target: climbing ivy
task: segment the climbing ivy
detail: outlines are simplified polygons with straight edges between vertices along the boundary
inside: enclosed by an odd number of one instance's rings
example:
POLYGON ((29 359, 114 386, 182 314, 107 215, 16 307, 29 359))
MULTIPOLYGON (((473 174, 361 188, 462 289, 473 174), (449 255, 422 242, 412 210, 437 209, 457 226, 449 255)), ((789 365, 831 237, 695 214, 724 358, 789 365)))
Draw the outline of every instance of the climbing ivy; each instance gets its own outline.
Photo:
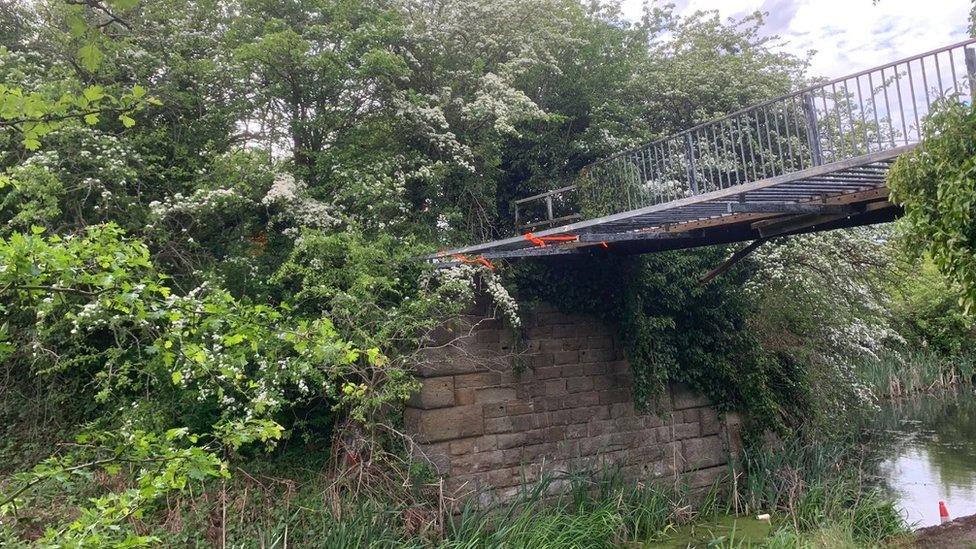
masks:
POLYGON ((600 260, 591 258, 567 259, 545 264, 534 263, 521 266, 517 274, 521 299, 547 301, 566 311, 591 314, 613 326, 624 345, 634 376, 635 401, 640 408, 653 410, 657 398, 670 381, 685 382, 713 401, 721 411, 746 411, 757 432, 768 429, 783 432, 791 428, 810 399, 804 370, 788 357, 766 354, 746 324, 752 306, 747 294, 742 291, 746 273, 743 269, 734 270, 708 284, 699 283, 700 275, 723 260, 727 252, 723 246, 695 251, 681 251, 630 257, 608 255, 600 260))

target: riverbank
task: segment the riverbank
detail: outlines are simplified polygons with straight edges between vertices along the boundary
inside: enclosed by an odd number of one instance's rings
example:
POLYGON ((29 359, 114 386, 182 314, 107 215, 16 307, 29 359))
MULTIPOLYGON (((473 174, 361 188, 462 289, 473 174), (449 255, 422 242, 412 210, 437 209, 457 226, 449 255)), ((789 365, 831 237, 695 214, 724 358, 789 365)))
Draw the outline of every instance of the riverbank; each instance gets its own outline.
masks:
POLYGON ((976 546, 976 515, 971 515, 953 520, 944 524, 922 528, 916 531, 913 546, 922 549, 949 549, 959 547, 971 547, 976 546))

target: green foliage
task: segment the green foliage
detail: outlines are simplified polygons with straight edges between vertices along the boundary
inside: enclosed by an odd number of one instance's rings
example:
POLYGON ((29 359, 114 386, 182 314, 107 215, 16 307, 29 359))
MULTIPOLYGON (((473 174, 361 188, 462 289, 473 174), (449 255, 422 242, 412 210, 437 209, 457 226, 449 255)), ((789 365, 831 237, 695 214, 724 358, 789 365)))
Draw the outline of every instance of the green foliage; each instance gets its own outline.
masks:
MULTIPOLYGON (((53 79, 44 81, 33 89, 20 86, 16 79, 22 78, 33 69, 22 65, 29 63, 28 56, 15 53, 0 44, 0 132, 14 131, 18 136, 20 145, 30 152, 41 147, 41 139, 63 127, 82 123, 92 126, 98 124, 103 116, 110 115, 128 129, 136 123, 132 115, 148 104, 159 101, 148 96, 145 88, 139 85, 108 90, 97 84, 85 85, 72 79, 64 80, 53 79)), ((89 44, 80 50, 82 62, 93 71, 100 62, 101 54, 97 47, 89 44)), ((10 184, 8 176, 0 175, 0 187, 10 184)))
POLYGON ((436 327, 439 320, 457 313, 459 304, 453 300, 438 301, 422 298, 425 288, 417 284, 430 267, 414 258, 429 252, 428 248, 386 234, 371 239, 352 233, 326 234, 320 231, 305 231, 298 240, 290 255, 274 276, 273 281, 292 292, 292 299, 303 312, 325 312, 349 337, 365 346, 382 346, 392 356, 408 354, 419 347, 421 337, 436 327))
MULTIPOLYGON (((329 318, 285 315, 291 309, 285 302, 274 308, 235 299, 227 291, 205 285, 176 297, 151 264, 148 248, 136 241, 128 241, 116 226, 93 226, 81 237, 44 237, 42 229, 0 240, 0 309, 6 319, 2 344, 6 369, 24 368, 32 375, 74 375, 89 379, 89 395, 98 403, 102 417, 82 430, 82 449, 32 471, 23 482, 27 487, 58 476, 87 451, 115 454, 105 432, 122 438, 117 443, 145 451, 131 461, 185 462, 186 467, 201 467, 200 459, 213 460, 215 450, 233 451, 260 441, 272 442, 283 435, 280 413, 317 397, 363 422, 407 398, 413 384, 403 370, 393 366, 378 348, 360 348, 341 338, 329 318), (183 442, 188 428, 199 434, 186 437, 192 445, 180 450, 189 456, 166 458, 166 452, 178 450, 158 444, 183 442), (164 438, 152 433, 161 427, 167 430, 164 438)), ((99 505, 90 520, 100 528, 116 524, 115 514, 126 515, 170 491, 186 487, 182 472, 164 470, 155 472, 167 481, 136 474, 138 493, 117 492, 99 505)), ((190 479, 201 476, 189 470, 190 479)))
MULTIPOLYGON (((253 479, 265 477, 249 466, 250 476, 228 480, 230 501, 252 500, 246 515, 232 521, 226 533, 228 545, 262 542, 270 546, 282 542, 286 535, 290 543, 302 546, 327 543, 329 547, 440 547, 444 548, 570 546, 593 547, 615 547, 628 542, 641 543, 663 539, 673 526, 710 513, 694 514, 686 506, 693 496, 680 486, 636 485, 624 482, 614 471, 580 471, 561 476, 545 476, 535 486, 525 490, 508 503, 485 507, 466 504, 452 521, 441 522, 440 517, 424 508, 399 506, 384 493, 374 500, 347 497, 335 502, 316 489, 321 485, 315 462, 302 461, 300 469, 287 469, 295 463, 277 466, 278 473, 293 474, 287 477, 291 493, 283 482, 264 487, 253 479), (567 486, 554 496, 556 486, 567 486), (274 505, 261 505, 262 502, 278 502, 274 505)), ((207 516, 186 515, 187 528, 181 533, 159 535, 166 544, 198 544, 209 521, 207 516)), ((711 491, 706 497, 714 502, 717 496, 711 491)))
MULTIPOLYGON (((681 486, 670 486, 650 484, 634 485, 624 482, 614 470, 569 472, 564 478, 545 476, 530 488, 524 489, 513 502, 482 510, 468 504, 450 529, 442 546, 452 548, 489 546, 615 547, 628 543, 645 543, 660 540, 676 524, 692 519, 694 514, 682 515, 681 504, 693 496, 681 486), (556 482, 565 484, 567 488, 551 500, 547 496, 556 482)), ((699 515, 708 516, 715 495, 713 491, 706 494, 699 515)))
POLYGON ((961 293, 960 302, 968 313, 976 303, 976 190, 976 108, 951 99, 935 106, 923 125, 923 142, 915 151, 899 158, 889 173, 888 184, 892 191, 892 198, 905 209, 904 226, 915 250, 926 250, 940 271, 951 283, 959 286, 961 293))
POLYGON ((967 354, 974 334, 973 318, 960 308, 958 301, 959 289, 950 286, 931 260, 926 257, 914 274, 897 287, 892 308, 900 325, 900 331, 907 339, 937 354, 950 357, 961 357, 967 354))
MULTIPOLYGON (((278 476, 269 449, 335 455, 310 466, 328 472, 308 482, 300 506, 286 503, 291 488, 241 513, 261 515, 260 526, 218 526, 231 544, 278 544, 292 525, 288 540, 337 546, 404 543, 418 513, 428 513, 412 475, 376 475, 377 469, 407 470, 396 421, 399 406, 416 385, 409 373, 431 331, 486 291, 507 323, 519 327, 518 306, 501 285, 501 274, 468 265, 435 273, 415 258, 460 240, 482 239, 508 229, 507 201, 575 179, 580 167, 601 156, 784 92, 802 78, 803 60, 776 52, 757 15, 726 23, 713 12, 679 17, 673 7, 653 4, 640 22, 626 21, 616 3, 549 0, 366 3, 347 0, 76 1, 0 2, 0 451, 4 537, 80 545, 199 544, 211 526, 216 484, 252 481, 227 476, 245 461, 263 464, 261 479, 278 476), (412 491, 392 506, 345 505, 346 491, 364 487, 373 496, 412 491), (370 464, 353 488, 327 475, 349 460, 370 464), (195 515, 196 532, 166 532, 159 525, 184 512, 195 515), (320 509, 324 485, 330 486, 329 509, 320 509)), ((805 354, 829 340, 846 353, 892 326, 941 352, 963 352, 969 335, 941 289, 935 296, 911 287, 899 299, 900 322, 888 317, 889 300, 865 299, 869 306, 849 307, 874 281, 844 285, 845 300, 821 301, 803 286, 839 286, 865 264, 838 262, 873 235, 807 245, 805 269, 783 269, 799 256, 797 247, 779 243, 747 272, 741 270, 704 287, 691 282, 723 258, 721 249, 576 265, 571 280, 541 270, 520 271, 525 293, 596 314, 619 327, 635 369, 638 397, 649 406, 665 380, 685 380, 726 408, 749 410, 763 427, 784 428, 815 405, 808 388, 847 380, 838 369, 812 367, 805 354), (785 329, 754 331, 761 312, 785 329)), ((648 539, 672 521, 670 494, 609 492, 601 502, 574 496, 547 514, 533 503, 502 529, 495 515, 479 515, 446 543, 550 543, 576 536, 598 545, 625 539, 648 539)), ((890 252, 875 246, 869 262, 890 252)))
POLYGON ((148 249, 140 243, 124 241, 118 227, 91 227, 83 238, 17 234, 0 241, 0 253, 7 267, 0 276, 3 291, 0 306, 8 318, 17 319, 8 329, 10 340, 19 351, 15 360, 26 360, 39 372, 77 368, 92 376, 98 402, 109 402, 179 386, 179 399, 186 405, 207 403, 219 418, 217 429, 230 433, 244 419, 268 417, 280 409, 285 389, 302 381, 338 397, 343 375, 329 379, 323 372, 334 366, 342 369, 365 356, 378 360, 379 356, 363 352, 340 338, 328 319, 285 322, 284 314, 266 305, 241 303, 223 290, 202 286, 181 297, 174 296, 151 265, 148 249))
MULTIPOLYGON (((184 490, 190 481, 200 481, 208 477, 227 476, 226 467, 214 452, 197 445, 198 437, 187 433, 187 429, 171 429, 162 436, 138 430, 123 433, 109 432, 86 433, 77 437, 78 450, 64 456, 49 458, 17 478, 23 485, 11 495, 0 495, 0 516, 18 519, 18 510, 38 501, 29 501, 23 494, 37 485, 46 482, 69 486, 78 480, 88 480, 94 475, 116 475, 127 468, 134 480, 122 490, 94 495, 79 510, 78 517, 58 527, 49 527, 38 542, 43 545, 140 547, 160 541, 156 537, 137 534, 126 526, 130 518, 142 519, 147 507, 170 492, 184 490)), ((242 438, 250 436, 248 430, 235 435, 242 438)))

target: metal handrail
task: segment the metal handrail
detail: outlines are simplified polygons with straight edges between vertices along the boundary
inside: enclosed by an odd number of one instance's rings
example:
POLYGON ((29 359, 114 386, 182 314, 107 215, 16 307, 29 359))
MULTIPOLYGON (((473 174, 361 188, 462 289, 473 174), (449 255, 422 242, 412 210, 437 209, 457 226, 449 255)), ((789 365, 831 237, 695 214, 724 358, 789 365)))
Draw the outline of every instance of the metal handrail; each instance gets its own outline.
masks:
POLYGON ((548 220, 553 223, 552 201, 575 191, 577 211, 586 211, 592 216, 620 212, 729 187, 917 142, 921 136, 921 123, 935 101, 946 96, 971 96, 976 78, 976 50, 968 47, 976 43, 974 38, 838 78, 817 83, 620 152, 582 168, 578 184, 518 200, 512 204, 517 211, 539 200, 547 200, 548 220))

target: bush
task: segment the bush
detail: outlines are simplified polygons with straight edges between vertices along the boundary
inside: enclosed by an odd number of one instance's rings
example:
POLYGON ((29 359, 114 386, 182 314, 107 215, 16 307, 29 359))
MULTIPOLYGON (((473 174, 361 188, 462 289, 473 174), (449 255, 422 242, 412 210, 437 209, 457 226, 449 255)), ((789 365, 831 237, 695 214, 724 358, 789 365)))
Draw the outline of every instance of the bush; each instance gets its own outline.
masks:
POLYGON ((892 200, 901 205, 905 212, 903 224, 915 250, 928 252, 941 273, 952 283, 961 289, 960 302, 968 313, 976 304, 976 192, 976 105, 968 105, 950 98, 935 105, 923 125, 922 143, 911 153, 901 156, 890 169, 888 180, 892 200))

